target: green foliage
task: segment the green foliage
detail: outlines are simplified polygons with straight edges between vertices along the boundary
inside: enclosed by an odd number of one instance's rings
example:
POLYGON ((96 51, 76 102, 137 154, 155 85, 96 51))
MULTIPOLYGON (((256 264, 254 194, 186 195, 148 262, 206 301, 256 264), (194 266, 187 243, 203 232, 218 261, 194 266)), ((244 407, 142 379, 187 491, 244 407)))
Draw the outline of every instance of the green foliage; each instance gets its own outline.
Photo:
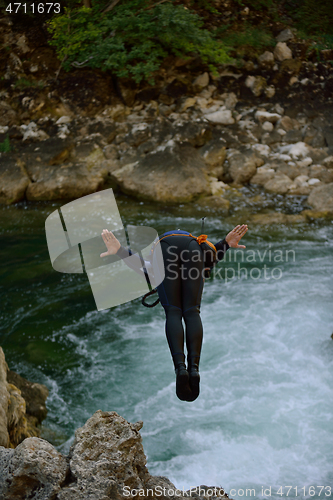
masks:
POLYGON ((235 31, 225 31, 223 28, 217 31, 225 46, 231 48, 237 52, 237 56, 242 57, 248 52, 249 48, 253 49, 255 53, 274 46, 276 42, 271 32, 263 27, 254 27, 246 23, 241 30, 235 31))
POLYGON ((312 36, 310 37, 309 35, 303 34, 302 38, 306 40, 307 39, 310 41, 309 45, 307 49, 307 55, 308 55, 313 51, 315 52, 317 60, 320 61, 322 58, 321 51, 327 49, 333 49, 333 35, 326 35, 324 34, 320 36, 312 36))
POLYGON ((101 15, 101 4, 95 3, 91 10, 83 7, 75 8, 65 8, 65 14, 54 16, 49 24, 49 30, 52 35, 51 44, 55 46, 65 70, 69 70, 73 67, 82 65, 111 71, 119 77, 132 77, 137 83, 146 78, 153 84, 152 74, 159 68, 166 56, 170 54, 181 57, 199 55, 204 63, 208 65, 210 70, 214 71, 217 65, 227 61, 228 57, 224 47, 209 31, 203 28, 203 20, 196 14, 182 5, 174 5, 169 2, 147 8, 147 0, 128 0, 119 3, 113 10, 101 15))
POLYGON ((44 83, 43 82, 29 81, 28 79, 24 78, 20 78, 15 82, 14 87, 20 89, 20 88, 35 87, 43 88, 44 87, 44 83))
POLYGON ((295 19, 298 25, 299 29, 304 30, 305 33, 315 35, 319 35, 326 34, 333 35, 333 4, 331 1, 323 0, 302 0, 297 2, 289 0, 286 8, 294 19, 295 19))
POLYGON ((269 10, 274 4, 273 0, 234 0, 237 4, 244 8, 244 7, 248 6, 250 9, 255 10, 269 10))
POLYGON ((0 152, 1 152, 5 153, 10 151, 11 149, 10 142, 8 134, 2 143, 1 141, 0 144, 0 152))
POLYGON ((211 14, 217 15, 217 16, 221 15, 221 14, 212 3, 212 0, 192 0, 191 4, 191 7, 195 8, 199 8, 203 9, 207 12, 211 14))

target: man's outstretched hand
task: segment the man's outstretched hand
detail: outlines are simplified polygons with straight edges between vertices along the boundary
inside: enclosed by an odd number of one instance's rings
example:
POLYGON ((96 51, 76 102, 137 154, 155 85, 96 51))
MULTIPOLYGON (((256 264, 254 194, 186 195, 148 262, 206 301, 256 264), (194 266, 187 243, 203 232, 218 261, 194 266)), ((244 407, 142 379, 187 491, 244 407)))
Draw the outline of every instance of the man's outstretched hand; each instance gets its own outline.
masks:
POLYGON ((228 233, 225 239, 230 247, 235 248, 247 248, 243 245, 238 245, 240 239, 244 236, 248 229, 248 226, 245 224, 241 225, 237 225, 233 230, 228 233))
POLYGON ((104 257, 110 255, 116 254, 119 249, 121 245, 117 238, 113 235, 114 234, 106 229, 105 228, 101 234, 105 244, 107 248, 107 251, 101 254, 100 253, 100 257, 104 257))

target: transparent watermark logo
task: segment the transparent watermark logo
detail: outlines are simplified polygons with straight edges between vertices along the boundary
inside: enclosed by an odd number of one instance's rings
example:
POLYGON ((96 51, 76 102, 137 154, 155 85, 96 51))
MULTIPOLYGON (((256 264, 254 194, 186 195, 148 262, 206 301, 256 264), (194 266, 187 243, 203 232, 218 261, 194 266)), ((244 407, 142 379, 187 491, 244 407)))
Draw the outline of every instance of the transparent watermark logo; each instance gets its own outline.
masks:
POLYGON ((295 262, 296 258, 295 250, 290 250, 272 249, 270 244, 265 250, 237 249, 225 253, 221 249, 217 253, 217 260, 223 259, 224 266, 213 266, 208 274, 204 263, 211 258, 211 254, 207 259, 206 254, 211 252, 211 250, 193 249, 190 252, 187 248, 178 253, 176 246, 170 245, 167 249, 166 253, 167 259, 165 266, 169 280, 197 280, 201 278, 210 279, 219 279, 228 282, 236 279, 265 280, 278 280, 282 278, 283 273, 282 264, 290 262, 295 262), (232 268, 227 264, 232 264, 232 268))
POLYGON ((224 498, 226 493, 224 488, 215 486, 211 487, 203 486, 192 486, 186 491, 184 487, 180 489, 175 487, 171 484, 168 486, 157 485, 153 488, 132 488, 128 486, 124 486, 122 490, 123 496, 131 499, 143 497, 146 498, 157 498, 161 497, 163 498, 167 497, 176 499, 180 497, 198 498, 198 496, 208 498, 224 498))
POLYGON ((129 225, 125 228, 122 222, 112 188, 86 196, 69 203, 49 215, 45 222, 45 227, 47 243, 52 266, 56 271, 64 273, 82 273, 86 272, 98 310, 110 308, 130 301, 143 295, 160 284, 164 278, 164 264, 158 235, 156 230, 150 227, 129 225), (105 252, 105 245, 101 236, 103 229, 108 229, 114 234, 122 246, 130 251, 125 259, 115 254, 100 258, 101 253, 105 252), (145 268, 145 261, 153 261, 152 268, 145 268), (150 252, 154 248, 153 254, 150 252))
POLYGON ((223 268, 214 268, 211 274, 210 278, 224 280, 226 283, 237 279, 258 281, 259 280, 280 280, 283 276, 283 269, 286 263, 296 262, 296 253, 294 249, 283 250, 274 248, 270 245, 264 249, 236 249, 232 252, 228 252, 223 259, 225 264, 223 268), (229 262, 232 266, 228 266, 229 262))

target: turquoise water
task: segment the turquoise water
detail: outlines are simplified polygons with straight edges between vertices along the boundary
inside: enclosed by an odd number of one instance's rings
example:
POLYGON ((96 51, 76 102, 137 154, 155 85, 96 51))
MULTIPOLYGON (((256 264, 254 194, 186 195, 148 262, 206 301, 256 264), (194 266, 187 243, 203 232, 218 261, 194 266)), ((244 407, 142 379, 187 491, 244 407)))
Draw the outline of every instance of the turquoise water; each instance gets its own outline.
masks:
MULTIPOLYGON (((328 488, 320 490, 317 486, 333 486, 333 421, 332 417, 333 377, 333 347, 332 266, 333 226, 251 227, 243 242, 248 246, 243 254, 229 250, 226 261, 218 265, 221 273, 206 282, 202 305, 204 340, 201 362, 201 395, 195 403, 180 402, 175 395, 174 373, 164 334, 164 313, 159 305, 151 311, 141 306, 139 299, 110 310, 97 312, 86 276, 61 274, 52 270, 45 241, 44 220, 59 204, 22 204, 11 207, 2 207, 0 211, 1 243, 1 342, 9 367, 31 380, 46 384, 50 391, 47 419, 43 423, 43 436, 55 444, 60 451, 67 453, 77 427, 81 426, 98 409, 116 411, 130 421, 144 420, 144 426, 141 432, 150 472, 156 475, 166 475, 179 489, 201 484, 223 486, 232 498, 330 498, 328 488)), ((187 211, 135 203, 124 197, 118 200, 124 223, 151 225, 160 231, 181 227, 199 235, 201 223, 187 211)), ((233 226, 210 214, 206 229, 212 242, 224 236, 233 226)))

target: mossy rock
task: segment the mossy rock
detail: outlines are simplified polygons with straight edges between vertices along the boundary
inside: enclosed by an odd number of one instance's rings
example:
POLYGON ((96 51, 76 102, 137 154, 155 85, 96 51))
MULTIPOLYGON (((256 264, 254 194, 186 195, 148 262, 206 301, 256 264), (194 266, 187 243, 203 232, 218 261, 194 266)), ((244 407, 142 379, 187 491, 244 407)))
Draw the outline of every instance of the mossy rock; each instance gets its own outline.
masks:
POLYGON ((251 215, 249 222, 262 225, 283 224, 289 225, 290 224, 297 224, 306 222, 306 217, 301 214, 289 214, 277 213, 262 213, 251 215))
POLYGON ((304 210, 300 213, 305 216, 308 221, 311 221, 319 219, 332 220, 333 220, 333 211, 326 211, 308 210, 304 210))
POLYGON ((206 196, 202 197, 198 200, 197 200, 196 204, 209 210, 214 210, 215 212, 222 213, 226 216, 229 212, 230 206, 230 201, 221 196, 217 195, 213 195, 215 196, 206 196))

